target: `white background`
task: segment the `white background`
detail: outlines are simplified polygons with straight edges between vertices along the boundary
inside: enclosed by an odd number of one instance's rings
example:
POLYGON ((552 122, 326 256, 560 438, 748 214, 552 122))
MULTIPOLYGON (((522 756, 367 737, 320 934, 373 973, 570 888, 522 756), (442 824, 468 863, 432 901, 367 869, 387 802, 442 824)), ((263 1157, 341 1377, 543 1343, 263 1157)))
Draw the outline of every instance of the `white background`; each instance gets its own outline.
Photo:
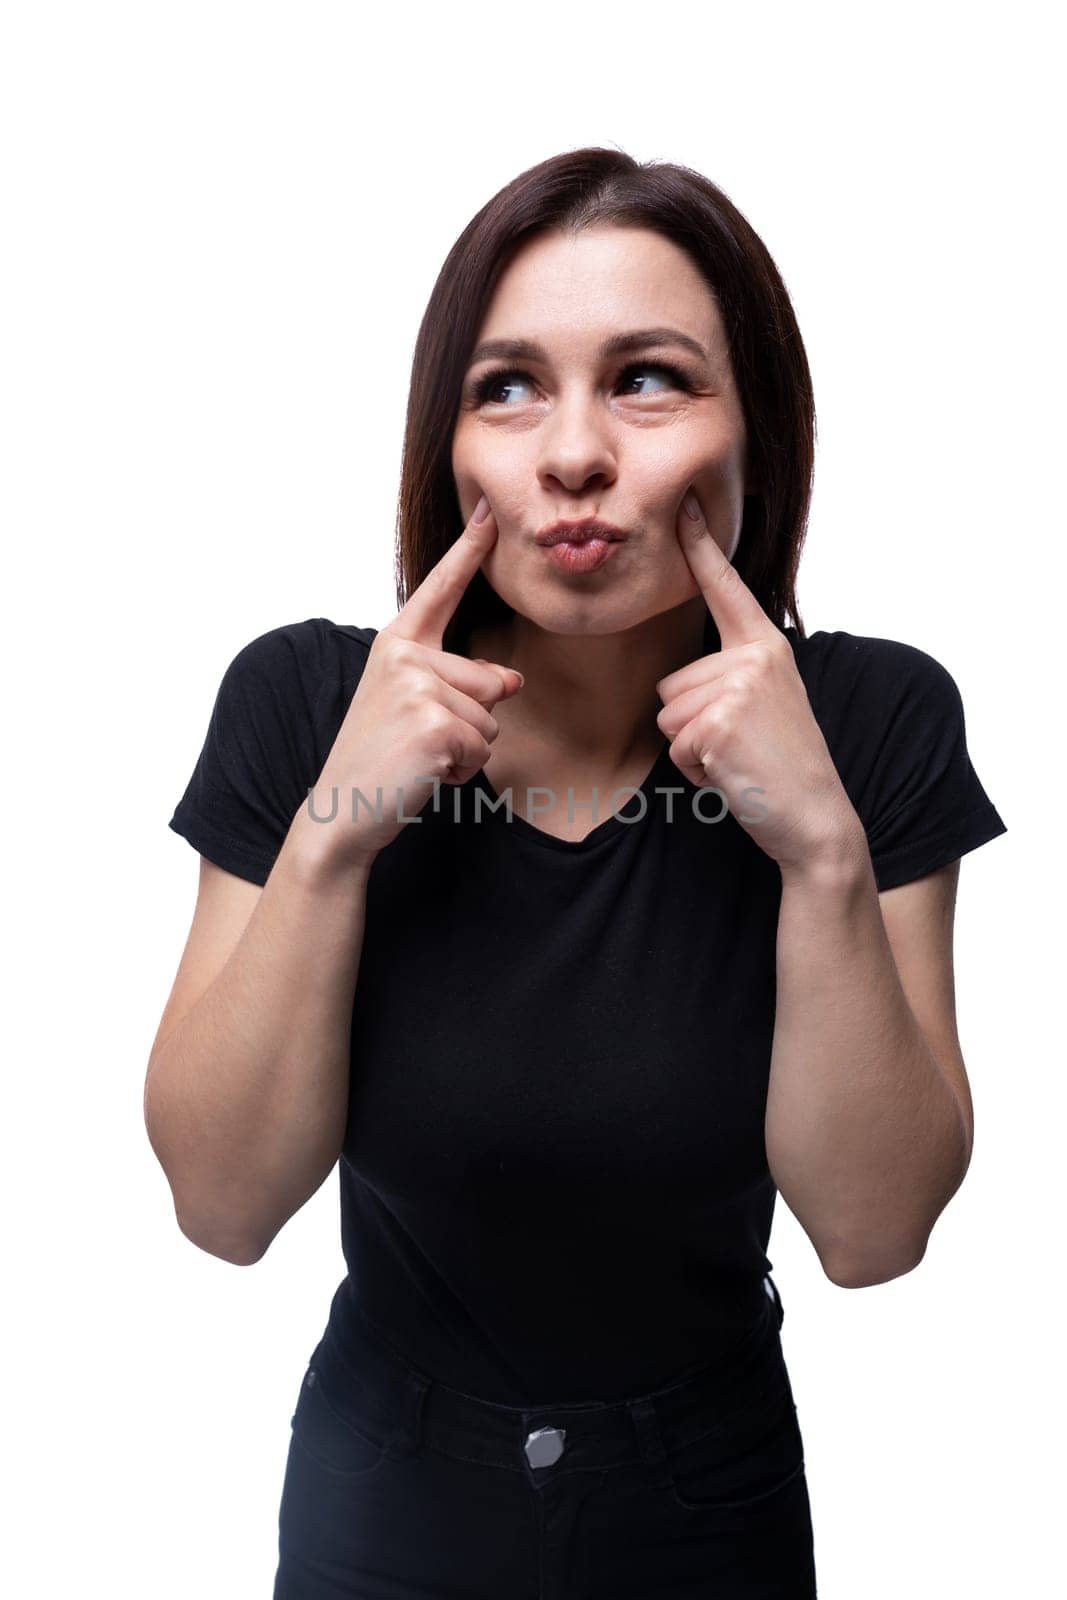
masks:
POLYGON ((18 946, 8 1002, 6 1156, 6 1574, 10 1594, 263 1600, 270 1594, 290 1412, 343 1268, 334 1174, 251 1269, 206 1256, 182 1236, 141 1120, 144 1067, 193 911, 198 857, 166 824, 193 768, 221 673, 244 642, 306 616, 380 627, 394 614, 393 532, 406 387, 416 329, 443 257, 472 214, 516 173, 556 152, 597 143, 698 168, 725 189, 764 237, 791 291, 813 370, 819 419, 817 483, 799 598, 806 626, 903 639, 936 655, 961 686, 973 763, 1010 832, 963 861, 957 921, 958 1010, 977 1114, 973 1164, 916 1273, 861 1292, 835 1288, 781 1200, 769 1252, 787 1310, 783 1335, 806 1442, 822 1600, 1041 1594, 1063 1566, 1054 1539, 1063 1495, 1060 749, 1064 382, 1060 73, 1046 7, 456 6, 363 13, 353 4, 34 4, 5 6, 1 38, 3 511, 5 531, 6 912, 18 946))

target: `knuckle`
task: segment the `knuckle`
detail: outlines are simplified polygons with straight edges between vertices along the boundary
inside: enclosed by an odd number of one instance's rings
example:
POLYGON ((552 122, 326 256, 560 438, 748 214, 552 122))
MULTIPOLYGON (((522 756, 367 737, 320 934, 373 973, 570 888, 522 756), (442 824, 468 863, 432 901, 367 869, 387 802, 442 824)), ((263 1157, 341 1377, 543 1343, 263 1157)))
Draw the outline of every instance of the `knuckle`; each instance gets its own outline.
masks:
POLYGON ((411 663, 408 667, 406 680, 414 694, 420 702, 425 700, 433 695, 438 683, 437 675, 425 665, 418 663, 411 663))
POLYGON ((423 758, 423 764, 427 771, 427 775, 442 781, 446 779, 451 769, 456 763, 456 754, 451 746, 442 745, 436 748, 423 758))
POLYGON ((433 681, 431 676, 417 669, 413 669, 403 673, 398 683, 398 710, 405 715, 423 715, 428 707, 436 703, 432 694, 433 681))
POLYGON ((769 640, 760 640, 753 643, 749 648, 749 654, 753 665, 759 672, 768 671, 778 658, 779 652, 776 644, 769 640))
POLYGON ((719 740, 728 725, 729 715, 722 698, 705 707, 698 717, 697 722, 700 738, 706 742, 719 740))
POLYGON ((720 586, 726 591, 737 591, 741 582, 740 575, 735 566, 724 558, 724 567, 718 581, 720 586))
POLYGON ((379 654, 387 656, 391 668, 395 669, 413 662, 415 654, 411 641, 400 635, 392 633, 387 629, 381 631, 372 643, 371 654, 377 649, 379 654))
POLYGON ((453 721, 452 713, 437 701, 422 699, 419 704, 418 713, 420 728, 429 739, 440 739, 451 728, 453 721))

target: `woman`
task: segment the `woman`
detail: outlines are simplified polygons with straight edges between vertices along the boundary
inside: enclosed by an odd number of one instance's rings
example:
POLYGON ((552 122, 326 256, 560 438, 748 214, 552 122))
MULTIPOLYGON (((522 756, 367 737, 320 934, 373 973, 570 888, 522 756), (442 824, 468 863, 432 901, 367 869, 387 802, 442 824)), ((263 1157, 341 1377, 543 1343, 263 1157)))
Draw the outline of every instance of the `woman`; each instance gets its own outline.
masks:
POLYGON ((401 493, 399 615, 381 631, 312 617, 253 639, 225 672, 201 757, 171 823, 203 856, 196 918, 150 1062, 145 1114, 186 1234, 225 1260, 253 1262, 339 1161, 345 1273, 298 1393, 282 1501, 275 1596, 814 1596, 813 1524, 798 1416, 780 1339, 783 1310, 765 1250, 779 1189, 835 1284, 874 1285, 913 1269, 969 1162, 972 1110, 952 1005, 951 925, 959 857, 1006 830, 969 763, 960 693, 944 666, 905 642, 802 629, 794 589, 811 488, 814 413, 808 365, 785 288, 762 242, 718 188, 692 171, 589 148, 540 163, 494 197, 458 238, 434 289, 415 351, 401 493))

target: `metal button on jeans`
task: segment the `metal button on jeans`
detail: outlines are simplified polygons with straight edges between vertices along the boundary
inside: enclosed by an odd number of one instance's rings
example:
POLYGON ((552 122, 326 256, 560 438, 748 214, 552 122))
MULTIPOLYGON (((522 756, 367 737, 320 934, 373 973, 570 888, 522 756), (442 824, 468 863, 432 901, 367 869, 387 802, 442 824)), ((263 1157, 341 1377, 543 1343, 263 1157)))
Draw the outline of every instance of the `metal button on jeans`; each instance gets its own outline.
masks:
POLYGON ((562 1455, 566 1430, 550 1427, 544 1427, 531 1431, 528 1435, 524 1448, 530 1466, 535 1468, 553 1465, 562 1455))

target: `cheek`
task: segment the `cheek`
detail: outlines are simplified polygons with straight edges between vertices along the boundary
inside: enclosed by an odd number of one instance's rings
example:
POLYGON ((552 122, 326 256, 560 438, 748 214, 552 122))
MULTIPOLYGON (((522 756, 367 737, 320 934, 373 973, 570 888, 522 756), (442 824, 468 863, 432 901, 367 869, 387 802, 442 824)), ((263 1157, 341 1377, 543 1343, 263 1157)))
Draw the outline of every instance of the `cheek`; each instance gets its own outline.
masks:
POLYGON ((451 456, 452 472, 457 485, 466 490, 479 492, 484 489, 491 493, 495 482, 500 480, 500 463, 494 452, 485 448, 484 444, 480 444, 477 434, 460 424, 454 435, 451 456))
POLYGON ((677 527, 683 495, 694 484, 705 508, 713 514, 721 503, 732 472, 728 459, 710 451, 705 437, 701 449, 677 450, 664 459, 648 463, 647 470, 632 477, 634 504, 640 507, 647 522, 652 528, 673 530, 677 527))
POLYGON ((529 498, 528 487, 532 474, 529 464, 515 451, 460 442, 454 446, 452 454, 452 473, 458 488, 468 494, 473 505, 481 492, 487 494, 502 533, 525 525, 529 498))

